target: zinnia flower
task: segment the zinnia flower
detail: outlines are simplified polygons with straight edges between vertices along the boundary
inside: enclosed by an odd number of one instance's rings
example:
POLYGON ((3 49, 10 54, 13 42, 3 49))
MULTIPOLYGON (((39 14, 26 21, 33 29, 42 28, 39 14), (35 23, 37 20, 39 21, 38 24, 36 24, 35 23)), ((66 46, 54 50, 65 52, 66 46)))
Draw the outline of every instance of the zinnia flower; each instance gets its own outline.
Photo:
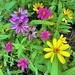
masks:
POLYGON ((26 60, 28 59, 22 58, 18 60, 18 62, 17 66, 22 68, 21 69, 23 72, 25 68, 28 68, 28 64, 29 64, 31 63, 26 60))
POLYGON ((33 10, 37 12, 38 12, 39 8, 43 8, 43 6, 44 8, 43 3, 37 3, 33 5, 33 10))
POLYGON ((12 29, 16 29, 16 34, 18 34, 21 30, 22 34, 24 34, 26 26, 27 27, 29 27, 29 25, 25 23, 28 21, 27 19, 23 21, 19 20, 15 21, 16 22, 12 21, 10 21, 14 24, 13 25, 9 27, 12 29))
POLYGON ((65 16, 67 16, 71 19, 73 19, 73 13, 72 15, 71 10, 67 9, 68 10, 64 9, 64 12, 63 12, 65 16))
POLYGON ((68 38, 62 36, 64 35, 62 33, 59 40, 61 40, 62 43, 67 43, 66 39, 68 38))
POLYGON ((15 14, 10 14, 11 18, 9 19, 15 21, 21 19, 19 20, 24 20, 24 18, 25 18, 29 19, 27 17, 29 16, 25 13, 27 13, 27 10, 25 10, 23 11, 21 7, 20 7, 17 13, 17 11, 14 11, 15 14))
POLYGON ((45 8, 39 8, 38 14, 37 18, 41 18, 42 20, 47 19, 51 16, 52 16, 52 14, 50 10, 51 9, 45 8))
POLYGON ((45 40, 49 38, 50 38, 51 34, 50 35, 49 31, 45 30, 41 33, 40 38, 41 36, 41 40, 45 40))
POLYGON ((10 52, 12 49, 12 43, 10 42, 8 42, 5 47, 6 47, 7 52, 10 52))
POLYGON ((63 44, 63 46, 61 40, 59 40, 57 41, 54 37, 53 41, 53 45, 51 42, 47 41, 47 45, 51 48, 44 48, 44 51, 49 53, 45 54, 44 58, 45 57, 46 58, 50 58, 51 63, 52 63, 54 58, 55 54, 57 55, 59 61, 63 64, 65 63, 65 60, 63 56, 68 57, 70 57, 70 53, 66 51, 69 47, 69 45, 67 44, 63 44))
POLYGON ((32 40, 32 37, 36 38, 37 37, 36 34, 38 32, 34 31, 36 30, 36 26, 31 27, 33 28, 29 27, 26 29, 25 28, 25 32, 24 36, 30 35, 29 36, 29 40, 32 40))

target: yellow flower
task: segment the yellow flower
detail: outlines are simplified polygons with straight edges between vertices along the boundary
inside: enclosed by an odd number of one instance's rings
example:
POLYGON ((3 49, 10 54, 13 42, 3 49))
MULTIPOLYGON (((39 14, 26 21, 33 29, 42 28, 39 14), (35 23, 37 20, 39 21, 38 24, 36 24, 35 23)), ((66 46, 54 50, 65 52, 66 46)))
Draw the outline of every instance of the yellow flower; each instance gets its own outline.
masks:
POLYGON ((67 16, 71 19, 73 19, 73 13, 72 15, 71 10, 67 9, 68 10, 64 9, 64 12, 63 12, 65 16, 67 16))
POLYGON ((66 18, 63 18, 62 21, 64 21, 66 24, 68 22, 66 18))
POLYGON ((52 27, 54 24, 55 26, 55 22, 51 22, 52 27))
POLYGON ((67 43, 66 39, 68 38, 62 36, 64 35, 62 33, 59 40, 61 40, 62 43, 67 43))
POLYGON ((48 19, 51 19, 55 16, 51 15, 53 16, 49 16, 48 19))
POLYGON ((43 3, 37 3, 33 5, 33 10, 37 12, 38 12, 39 8, 43 8, 43 6, 44 8, 43 3))
POLYGON ((57 41, 54 37, 53 41, 53 45, 51 42, 47 41, 47 45, 51 48, 44 48, 44 51, 47 52, 49 52, 43 56, 46 58, 50 58, 50 61, 52 64, 55 53, 56 54, 58 58, 59 61, 63 64, 65 64, 65 60, 63 56, 68 57, 70 57, 70 53, 66 51, 69 47, 69 45, 67 44, 60 45, 63 43, 59 40, 57 41))

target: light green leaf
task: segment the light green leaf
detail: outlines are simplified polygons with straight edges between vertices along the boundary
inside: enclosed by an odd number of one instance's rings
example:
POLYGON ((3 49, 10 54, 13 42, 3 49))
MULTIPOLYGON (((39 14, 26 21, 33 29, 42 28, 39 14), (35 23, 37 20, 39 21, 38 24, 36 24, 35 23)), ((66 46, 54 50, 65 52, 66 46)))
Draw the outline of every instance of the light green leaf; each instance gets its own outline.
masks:
POLYGON ((16 1, 12 1, 10 2, 5 4, 5 9, 8 10, 13 7, 16 3, 16 1))
POLYGON ((61 75, 75 75, 75 67, 73 67, 63 72, 61 75))
POLYGON ((0 40, 3 40, 10 37, 10 35, 6 35, 0 34, 0 40))
POLYGON ((53 59, 51 71, 51 75, 58 75, 58 60, 56 55, 55 53, 54 61, 53 59))
POLYGON ((4 75, 1 69, 0 70, 0 75, 4 75))
POLYGON ((62 11, 62 3, 63 2, 59 1, 58 6, 58 13, 59 15, 62 11))
POLYGON ((34 59, 35 58, 37 54, 37 50, 36 50, 31 54, 31 58, 34 59))

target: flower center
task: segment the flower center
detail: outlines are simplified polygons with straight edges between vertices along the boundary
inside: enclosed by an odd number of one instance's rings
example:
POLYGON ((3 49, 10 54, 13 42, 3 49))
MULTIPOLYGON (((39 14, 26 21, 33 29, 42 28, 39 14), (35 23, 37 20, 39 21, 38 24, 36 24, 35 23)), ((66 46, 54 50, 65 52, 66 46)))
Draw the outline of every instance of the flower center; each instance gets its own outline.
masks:
POLYGON ((46 14, 46 12, 43 12, 42 15, 45 16, 46 14))
POLYGON ((29 34, 32 34, 32 31, 29 31, 29 34))
POLYGON ((18 26, 21 26, 22 24, 22 22, 18 22, 18 26))
POLYGON ((22 62, 22 66, 24 66, 24 64, 26 63, 22 62))
POLYGON ((54 48, 53 52, 58 53, 60 52, 60 49, 56 48, 54 48))
POLYGON ((10 48, 10 46, 7 47, 10 48))
POLYGON ((16 12, 16 13, 20 18, 21 14, 20 12, 16 12))
POLYGON ((48 35, 44 34, 44 38, 45 37, 48 35))

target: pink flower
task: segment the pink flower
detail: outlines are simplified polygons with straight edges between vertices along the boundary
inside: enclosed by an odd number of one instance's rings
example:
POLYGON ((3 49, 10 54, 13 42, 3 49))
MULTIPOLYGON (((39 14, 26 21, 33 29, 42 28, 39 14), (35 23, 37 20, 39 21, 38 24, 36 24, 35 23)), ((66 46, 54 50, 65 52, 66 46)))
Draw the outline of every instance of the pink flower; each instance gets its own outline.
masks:
POLYGON ((47 40, 45 39, 50 38, 51 34, 50 35, 49 31, 45 30, 41 33, 40 38, 41 36, 41 40, 47 40))
POLYGON ((10 18, 10 22, 12 19, 13 21, 20 20, 21 20, 21 21, 25 19, 23 18, 27 18, 28 20, 27 10, 24 10, 24 12, 21 6, 18 11, 14 11, 14 14, 10 14, 10 16, 13 18, 10 18))
POLYGON ((26 25, 27 19, 24 21, 18 20, 14 22, 15 21, 10 21, 14 24, 13 25, 9 27, 12 29, 16 29, 15 33, 18 34, 19 34, 21 30, 22 34, 24 34, 25 30, 25 28, 29 27, 29 25, 27 23, 26 25))
POLYGON ((29 36, 29 40, 32 40, 33 36, 35 39, 37 36, 36 37, 37 31, 34 30, 36 30, 36 26, 31 27, 33 28, 29 27, 26 29, 25 28, 25 32, 24 36, 30 35, 29 36))
POLYGON ((51 16, 52 16, 50 9, 46 8, 39 8, 38 14, 37 18, 41 18, 42 20, 47 19, 51 16))
POLYGON ((25 68, 28 68, 28 64, 29 64, 31 63, 26 60, 28 59, 22 58, 18 60, 18 62, 17 66, 22 68, 21 69, 23 72, 25 68))
POLYGON ((5 47, 6 47, 7 52, 10 52, 12 49, 12 43, 10 42, 8 42, 5 47))

